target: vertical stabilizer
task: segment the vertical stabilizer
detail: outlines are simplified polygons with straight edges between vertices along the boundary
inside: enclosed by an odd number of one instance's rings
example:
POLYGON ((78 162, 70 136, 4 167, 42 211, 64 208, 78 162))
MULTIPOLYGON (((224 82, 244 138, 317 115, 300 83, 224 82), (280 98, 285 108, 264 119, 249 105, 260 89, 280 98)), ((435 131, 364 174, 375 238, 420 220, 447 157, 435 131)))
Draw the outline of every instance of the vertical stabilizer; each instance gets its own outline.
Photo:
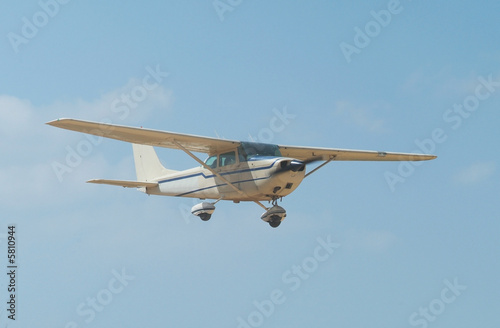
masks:
POLYGON ((137 178, 138 181, 153 181, 159 177, 163 176, 177 172, 178 171, 166 169, 161 163, 153 147, 152 146, 137 144, 132 144, 137 178))

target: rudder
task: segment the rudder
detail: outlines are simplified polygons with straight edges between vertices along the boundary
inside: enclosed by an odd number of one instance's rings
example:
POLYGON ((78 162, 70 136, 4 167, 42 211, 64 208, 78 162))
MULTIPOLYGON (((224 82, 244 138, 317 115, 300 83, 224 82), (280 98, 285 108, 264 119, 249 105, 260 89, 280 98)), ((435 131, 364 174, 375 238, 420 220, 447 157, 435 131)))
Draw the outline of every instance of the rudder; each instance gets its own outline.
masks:
POLYGON ((132 144, 137 178, 138 181, 153 181, 159 177, 163 176, 177 172, 178 171, 166 169, 161 163, 153 147, 153 146, 138 144, 132 144))

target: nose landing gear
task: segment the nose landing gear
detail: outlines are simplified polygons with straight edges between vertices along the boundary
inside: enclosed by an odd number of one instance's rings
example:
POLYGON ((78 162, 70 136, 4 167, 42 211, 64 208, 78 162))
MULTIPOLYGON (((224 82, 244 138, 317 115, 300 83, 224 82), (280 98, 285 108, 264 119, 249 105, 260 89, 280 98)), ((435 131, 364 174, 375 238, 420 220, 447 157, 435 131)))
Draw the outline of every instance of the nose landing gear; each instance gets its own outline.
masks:
POLYGON ((285 218, 286 217, 286 213, 285 209, 280 206, 277 205, 277 201, 275 198, 272 202, 272 207, 268 209, 267 210, 266 212, 261 215, 261 219, 266 222, 268 222, 270 226, 274 228, 278 227, 285 218))

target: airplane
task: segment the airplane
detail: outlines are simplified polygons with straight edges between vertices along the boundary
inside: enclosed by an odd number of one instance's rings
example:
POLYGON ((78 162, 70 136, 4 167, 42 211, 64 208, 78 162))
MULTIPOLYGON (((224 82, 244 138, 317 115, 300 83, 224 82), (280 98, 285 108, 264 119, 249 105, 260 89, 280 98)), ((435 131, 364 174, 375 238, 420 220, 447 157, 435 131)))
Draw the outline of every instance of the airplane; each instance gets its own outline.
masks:
POLYGON ((199 198, 202 202, 192 207, 191 213, 205 222, 210 219, 215 210, 215 204, 221 200, 228 200, 237 203, 244 201, 254 202, 264 209, 261 219, 274 228, 278 227, 287 215, 285 209, 278 205, 277 201, 290 194, 299 186, 304 179, 332 161, 419 161, 436 159, 435 155, 424 154, 311 147, 293 146, 221 139, 178 133, 65 118, 47 122, 51 126, 132 143, 133 152, 137 181, 122 180, 94 179, 86 182, 134 188, 149 195, 156 195, 199 198), (153 147, 162 147, 182 150, 201 165, 197 167, 180 171, 167 169, 161 163, 153 147), (306 166, 311 163, 320 161, 324 162, 306 174, 306 166), (203 161, 192 152, 207 154, 207 159, 203 161), (273 206, 267 207, 261 203, 266 200, 273 206))

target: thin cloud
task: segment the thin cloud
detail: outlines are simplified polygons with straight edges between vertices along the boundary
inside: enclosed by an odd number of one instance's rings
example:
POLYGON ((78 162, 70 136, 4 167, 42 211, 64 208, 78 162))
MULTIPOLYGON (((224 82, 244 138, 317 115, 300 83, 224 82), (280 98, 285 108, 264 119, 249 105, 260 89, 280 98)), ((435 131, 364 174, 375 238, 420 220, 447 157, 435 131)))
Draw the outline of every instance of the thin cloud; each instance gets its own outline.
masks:
POLYGON ((19 134, 29 132, 33 115, 35 113, 34 108, 30 101, 7 95, 0 95, 0 117, 2 121, 2 127, 0 130, 1 144, 9 142, 12 142, 13 138, 12 139, 13 134, 19 134))
POLYGON ((488 179, 493 176, 496 170, 496 163, 491 161, 489 162, 481 162, 473 164, 472 165, 457 172, 454 177, 454 182, 465 185, 471 185, 479 183, 484 181, 488 179))
POLYGON ((334 115, 335 115, 344 119, 346 123, 354 125, 368 132, 373 133, 385 133, 388 131, 385 120, 378 118, 373 117, 372 110, 356 106, 346 101, 340 101, 336 103, 334 115))
MULTIPOLYGON (((474 94, 479 83, 478 79, 481 77, 486 77, 490 74, 480 74, 476 72, 472 72, 466 77, 461 76, 457 77, 450 66, 446 66, 437 72, 429 71, 429 69, 423 68, 419 68, 412 72, 401 85, 400 90, 406 93, 417 95, 423 93, 431 94, 437 97, 453 100, 470 94, 474 94)), ((497 82, 500 78, 499 73, 491 72, 493 75, 493 80, 497 82)))
MULTIPOLYGON (((65 184, 61 184, 53 168, 53 163, 57 162, 63 165, 67 165, 68 149, 78 150, 78 143, 87 140, 84 135, 69 132, 62 137, 61 131, 48 126, 44 122, 61 117, 72 117, 100 121, 105 121, 117 124, 134 124, 147 118, 153 111, 162 110, 162 116, 169 110, 171 99, 171 92, 160 85, 127 111, 126 103, 120 102, 123 94, 127 95, 133 87, 137 85, 137 81, 131 80, 126 85, 110 91, 95 99, 89 101, 80 99, 65 102, 57 101, 52 104, 43 106, 35 106, 30 101, 9 95, 0 95, 0 118, 5 126, 0 131, 0 147, 4 154, 0 160, 0 178, 7 187, 0 190, 0 195, 5 202, 23 202, 29 199, 31 203, 43 204, 57 191, 65 188, 65 184)), ((64 178, 69 180, 76 179, 81 183, 71 188, 83 188, 86 176, 94 176, 88 172, 99 174, 105 172, 112 172, 112 168, 108 167, 109 158, 103 158, 97 149, 99 145, 93 145, 92 152, 82 157, 81 163, 76 167, 70 167, 72 173, 66 173, 64 178)), ((59 197, 65 193, 58 193, 59 197)))

